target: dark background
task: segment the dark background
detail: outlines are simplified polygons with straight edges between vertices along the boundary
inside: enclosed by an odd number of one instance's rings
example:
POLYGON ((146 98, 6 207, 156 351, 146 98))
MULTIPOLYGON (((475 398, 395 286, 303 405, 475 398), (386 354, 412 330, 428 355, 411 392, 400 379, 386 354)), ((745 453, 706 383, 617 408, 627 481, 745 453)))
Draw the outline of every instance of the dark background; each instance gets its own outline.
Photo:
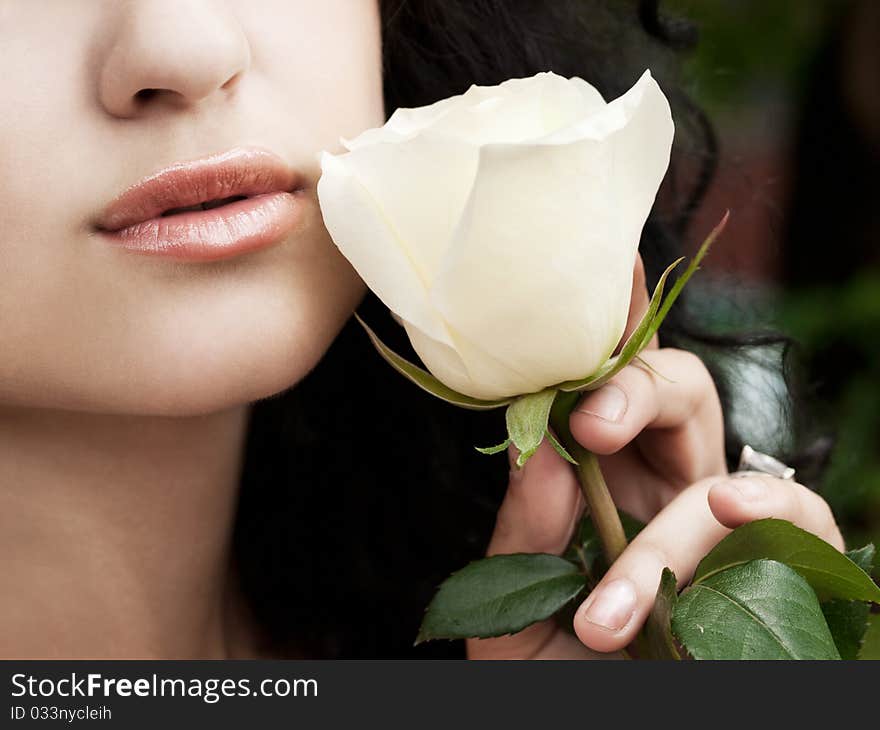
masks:
MULTIPOLYGON (((831 503, 851 548, 870 540, 880 543, 880 246, 880 1, 866 0, 670 0, 664 5, 699 24, 699 44, 687 55, 685 89, 708 114, 719 138, 720 156, 717 175, 690 229, 689 244, 694 249, 728 207, 731 211, 730 225, 693 282, 697 309, 712 327, 725 331, 776 326, 799 342, 803 384, 813 428, 832 437, 835 445, 823 476, 812 485, 831 503)), ((755 449, 782 454, 790 429, 774 395, 781 386, 780 379, 758 361, 736 365, 745 388, 734 405, 738 427, 755 449)))

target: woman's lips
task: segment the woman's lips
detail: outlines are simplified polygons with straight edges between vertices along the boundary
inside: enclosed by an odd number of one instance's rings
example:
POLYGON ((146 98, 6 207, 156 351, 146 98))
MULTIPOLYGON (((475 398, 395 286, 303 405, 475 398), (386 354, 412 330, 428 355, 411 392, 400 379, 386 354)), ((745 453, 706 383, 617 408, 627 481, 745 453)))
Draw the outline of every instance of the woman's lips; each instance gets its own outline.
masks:
POLYGON ((108 205, 95 224, 95 228, 107 242, 141 254, 165 256, 180 260, 203 261, 232 257, 270 245, 286 237, 299 222, 304 197, 297 194, 301 184, 301 176, 274 154, 261 148, 247 147, 188 162, 178 163, 148 177, 129 188, 108 205), (205 204, 207 208, 182 212, 174 210, 205 204))
POLYGON ((189 261, 208 261, 240 255, 281 240, 293 229, 299 218, 300 201, 292 193, 276 192, 262 194, 209 210, 181 213, 165 217, 157 217, 114 231, 106 231, 102 234, 112 243, 143 254, 158 255, 189 261))

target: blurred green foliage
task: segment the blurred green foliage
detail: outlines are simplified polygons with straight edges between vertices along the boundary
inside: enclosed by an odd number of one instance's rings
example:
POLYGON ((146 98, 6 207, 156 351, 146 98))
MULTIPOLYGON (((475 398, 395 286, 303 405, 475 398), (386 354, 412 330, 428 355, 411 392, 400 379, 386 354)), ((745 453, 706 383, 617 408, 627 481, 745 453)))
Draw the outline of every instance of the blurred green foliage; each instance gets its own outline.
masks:
POLYGON ((668 0, 662 5, 668 12, 695 21, 700 29, 700 41, 696 49, 688 55, 686 69, 690 84, 689 90, 700 104, 712 115, 724 114, 734 116, 748 109, 748 104, 758 96, 799 93, 806 65, 815 51, 824 30, 846 0, 668 0))
MULTIPOLYGON (((853 275, 844 283, 790 291, 738 281, 735 271, 730 281, 717 280, 694 299, 712 329, 719 331, 746 331, 772 323, 798 341, 809 379, 823 395, 807 404, 814 415, 816 429, 836 436, 832 457, 819 488, 833 508, 849 544, 880 543, 880 307, 880 271, 866 269, 861 261, 852 261, 853 275)), ((661 4, 665 12, 697 22, 701 41, 685 60, 685 88, 709 115, 725 147, 725 132, 735 132, 740 118, 782 105, 794 112, 800 104, 809 68, 827 33, 850 0, 667 0, 661 4)), ((733 400, 745 405, 732 408, 731 421, 755 448, 782 454, 790 434, 777 396, 780 384, 771 377, 773 366, 761 370, 755 360, 746 367, 735 358, 728 369, 734 381, 741 374, 742 388, 733 400)), ((782 129, 782 134, 793 135, 794 129, 782 129)))
POLYGON ((835 431, 837 439, 829 467, 820 488, 844 527, 847 540, 854 544, 870 540, 880 545, 880 337, 880 271, 859 271, 846 285, 819 287, 784 294, 779 305, 779 325, 795 337, 813 363, 812 374, 819 381, 834 378, 837 382, 823 383, 823 389, 831 394, 829 402, 817 405, 818 412, 826 411, 827 425, 835 431))

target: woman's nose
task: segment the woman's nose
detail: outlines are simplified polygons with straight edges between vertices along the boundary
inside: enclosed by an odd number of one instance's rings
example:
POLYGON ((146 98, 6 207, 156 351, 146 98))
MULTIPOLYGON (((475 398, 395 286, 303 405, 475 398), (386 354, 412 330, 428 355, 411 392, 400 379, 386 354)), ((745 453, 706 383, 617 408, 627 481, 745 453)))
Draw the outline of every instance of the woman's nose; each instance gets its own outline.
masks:
POLYGON ((175 107, 194 105, 216 93, 231 89, 250 65, 250 47, 242 28, 223 0, 131 0, 116 7, 112 21, 108 22, 109 36, 99 75, 99 94, 101 102, 110 114, 123 118, 137 116, 143 108, 166 103, 175 107))

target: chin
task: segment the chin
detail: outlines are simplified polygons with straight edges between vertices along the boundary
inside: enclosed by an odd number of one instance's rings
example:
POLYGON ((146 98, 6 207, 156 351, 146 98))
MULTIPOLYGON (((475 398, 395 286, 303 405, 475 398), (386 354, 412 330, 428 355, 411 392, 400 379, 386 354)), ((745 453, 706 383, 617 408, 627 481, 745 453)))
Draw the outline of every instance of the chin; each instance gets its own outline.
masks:
POLYGON ((29 364, 8 378, 0 377, 0 404, 117 415, 181 417, 205 415, 247 405, 294 387, 317 365, 367 290, 343 257, 319 255, 277 265, 251 267, 231 278, 206 277, 166 281, 160 291, 130 293, 127 299, 113 301, 117 313, 108 320, 107 307, 94 309, 78 328, 66 320, 46 338, 53 348, 40 347, 19 359, 29 364))
POLYGON ((201 416, 243 406, 279 393, 296 385, 317 365, 353 309, 353 305, 334 311, 333 303, 316 317, 305 311, 299 318, 261 308, 257 310, 262 316, 246 320, 212 320, 213 326, 195 330, 178 320, 179 330, 154 330, 151 338, 142 331, 112 351, 90 352, 86 358, 61 358, 31 370, 27 383, 20 380, 0 389, 0 402, 15 407, 38 408, 109 415, 174 417, 201 416))
POLYGON ((185 360, 176 367, 152 373, 144 372, 144 380, 151 386, 132 389, 121 411, 135 414, 177 417, 198 416, 243 406, 275 395, 295 386, 318 364, 344 322, 343 318, 330 330, 315 331, 292 326, 283 334, 256 336, 252 333, 240 338, 229 337, 203 350, 190 349, 185 360))

